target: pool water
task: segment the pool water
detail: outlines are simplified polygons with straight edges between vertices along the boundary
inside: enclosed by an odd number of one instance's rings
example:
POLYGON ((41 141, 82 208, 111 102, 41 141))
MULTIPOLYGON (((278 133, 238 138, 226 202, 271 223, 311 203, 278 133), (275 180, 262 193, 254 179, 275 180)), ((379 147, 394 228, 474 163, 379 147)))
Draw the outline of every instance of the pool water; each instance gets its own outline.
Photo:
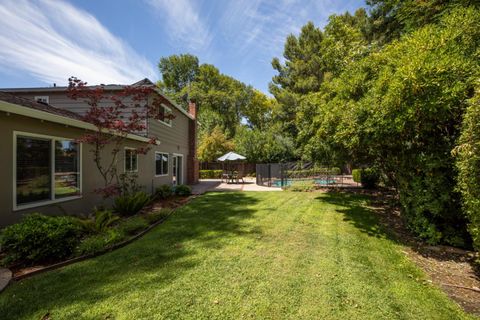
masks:
MULTIPOLYGON (((303 180, 299 180, 287 179, 283 181, 284 182, 283 186, 290 186, 293 182, 300 181, 311 181, 313 180, 315 184, 320 185, 330 185, 335 183, 335 180, 331 179, 321 179, 303 180)), ((282 182, 281 180, 276 180, 272 182, 272 187, 282 187, 282 182)))

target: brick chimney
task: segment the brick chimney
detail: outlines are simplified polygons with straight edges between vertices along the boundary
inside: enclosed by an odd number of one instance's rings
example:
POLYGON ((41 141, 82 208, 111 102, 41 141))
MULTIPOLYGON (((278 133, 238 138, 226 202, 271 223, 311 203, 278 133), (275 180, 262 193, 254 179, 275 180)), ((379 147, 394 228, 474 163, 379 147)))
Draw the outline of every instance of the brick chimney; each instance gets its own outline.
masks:
POLYGON ((197 119, 197 107, 195 102, 193 101, 189 101, 188 106, 188 113, 195 119, 197 119))
POLYGON ((195 102, 190 101, 188 105, 188 112, 192 117, 194 119, 189 119, 188 131, 189 143, 188 147, 187 164, 187 183, 191 185, 192 184, 197 184, 199 179, 199 162, 196 156, 197 150, 197 115, 198 109, 195 102))

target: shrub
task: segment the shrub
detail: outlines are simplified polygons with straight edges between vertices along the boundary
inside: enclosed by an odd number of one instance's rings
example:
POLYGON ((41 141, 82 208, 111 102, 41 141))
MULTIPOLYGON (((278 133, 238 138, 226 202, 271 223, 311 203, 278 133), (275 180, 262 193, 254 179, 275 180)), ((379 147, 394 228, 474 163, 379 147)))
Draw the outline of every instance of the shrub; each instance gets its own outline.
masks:
POLYGON ((128 194, 117 197, 114 201, 114 210, 120 214, 124 216, 130 216, 135 214, 139 212, 150 200, 150 196, 144 192, 138 192, 133 194, 128 194))
POLYGON ((353 169, 352 172, 352 177, 354 182, 360 183, 361 181, 361 169, 353 169))
POLYGON ((156 188, 156 196, 157 196, 161 199, 166 199, 172 196, 173 194, 173 188, 169 185, 165 184, 156 188))
POLYGON ((459 172, 458 179, 458 189, 462 196, 463 211, 468 219, 468 230, 472 238, 474 248, 480 252, 480 125, 480 91, 477 91, 475 97, 471 100, 464 117, 461 136, 459 142, 459 146, 454 150, 457 156, 456 163, 459 172))
POLYGON ((179 185, 175 187, 175 194, 181 196, 187 196, 191 195, 191 188, 187 185, 179 185))
POLYGON ((5 264, 18 263, 35 263, 58 260, 70 256, 78 242, 82 232, 81 227, 76 223, 72 217, 51 217, 36 213, 27 216, 19 223, 6 227, 3 231, 0 240, 1 249, 6 253, 5 264))
POLYGON ((113 225, 116 222, 121 219, 110 210, 104 209, 99 210, 95 208, 93 217, 89 219, 81 219, 77 218, 76 222, 83 228, 88 232, 93 233, 98 233, 103 232, 113 225))
POLYGON ((163 208, 162 209, 149 213, 145 215, 145 219, 151 224, 160 220, 168 216, 169 216, 172 211, 171 209, 163 208))
POLYGON ((363 187, 367 189, 374 189, 378 184, 380 177, 380 176, 377 170, 372 168, 365 168, 367 169, 362 169, 360 175, 360 181, 363 187))
POLYGON ((148 227, 149 224, 145 218, 139 216, 135 216, 128 219, 124 221, 119 225, 119 229, 125 234, 130 235, 135 234, 139 231, 144 229, 148 227))
POLYGON ((295 181, 291 183, 291 185, 286 187, 287 190, 297 192, 307 192, 314 191, 316 188, 314 181, 309 180, 311 181, 295 181))
POLYGON ((200 170, 200 179, 220 179, 222 175, 223 171, 224 170, 200 170))
POLYGON ((104 250, 113 245, 122 241, 126 238, 125 234, 122 229, 116 228, 111 228, 104 233, 91 236, 84 239, 78 245, 75 250, 75 255, 80 255, 93 254, 104 250))

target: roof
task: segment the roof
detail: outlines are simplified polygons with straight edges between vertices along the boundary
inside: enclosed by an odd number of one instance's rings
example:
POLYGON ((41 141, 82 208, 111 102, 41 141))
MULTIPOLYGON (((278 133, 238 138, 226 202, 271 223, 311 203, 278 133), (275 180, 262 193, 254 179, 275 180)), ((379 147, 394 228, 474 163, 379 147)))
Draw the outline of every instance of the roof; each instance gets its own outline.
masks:
MULTIPOLYGON (((20 97, 0 91, 0 111, 6 112, 8 114, 17 114, 19 115, 66 125, 73 127, 95 131, 97 128, 92 124, 82 120, 82 118, 79 114, 63 109, 57 108, 47 104, 36 102, 30 99, 20 97)), ((143 142, 151 141, 148 138, 133 134, 128 134, 127 138, 143 142)))
MULTIPOLYGON (((188 113, 185 109, 179 106, 163 93, 152 81, 146 78, 129 85, 115 84, 111 84, 103 85, 105 84, 91 86, 87 86, 91 88, 102 87, 106 90, 113 91, 118 90, 122 90, 128 86, 142 86, 153 87, 156 93, 162 97, 166 100, 179 111, 190 119, 194 120, 193 116, 188 113)), ((24 88, 0 88, 0 91, 11 93, 24 92, 30 92, 34 93, 36 92, 40 93, 49 92, 62 92, 68 90, 68 86, 54 86, 52 87, 46 87, 24 88)))
POLYGON ((14 104, 34 109, 66 117, 74 119, 83 121, 82 117, 78 114, 74 112, 61 108, 57 108, 45 103, 37 102, 31 99, 21 97, 8 93, 0 91, 0 100, 14 104))

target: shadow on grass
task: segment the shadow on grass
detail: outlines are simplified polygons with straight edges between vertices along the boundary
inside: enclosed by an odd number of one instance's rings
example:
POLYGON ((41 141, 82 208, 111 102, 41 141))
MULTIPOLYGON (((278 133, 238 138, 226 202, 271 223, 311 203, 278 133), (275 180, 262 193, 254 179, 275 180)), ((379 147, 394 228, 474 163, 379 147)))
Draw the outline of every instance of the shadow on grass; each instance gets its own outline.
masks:
POLYGON ((320 196, 314 199, 337 206, 336 212, 344 214, 343 220, 348 222, 361 231, 372 237, 383 238, 388 238, 392 240, 396 240, 393 236, 384 230, 381 226, 378 218, 373 211, 373 210, 366 207, 366 203, 369 199, 369 196, 354 193, 342 192, 337 192, 333 191, 324 193, 320 196))
POLYGON ((258 200, 244 193, 209 193, 196 199, 176 212, 165 223, 158 226, 144 237, 125 247, 105 255, 15 283, 0 295, 0 314, 2 319, 15 319, 39 317, 51 312, 52 318, 56 318, 55 309, 71 306, 72 313, 67 316, 72 318, 81 316, 78 312, 112 296, 122 295, 131 290, 158 290, 201 262, 196 260, 195 256, 199 250, 219 250, 233 237, 258 237, 261 231, 254 228, 250 229, 242 221, 251 217, 255 211, 247 207, 256 204, 258 200))

